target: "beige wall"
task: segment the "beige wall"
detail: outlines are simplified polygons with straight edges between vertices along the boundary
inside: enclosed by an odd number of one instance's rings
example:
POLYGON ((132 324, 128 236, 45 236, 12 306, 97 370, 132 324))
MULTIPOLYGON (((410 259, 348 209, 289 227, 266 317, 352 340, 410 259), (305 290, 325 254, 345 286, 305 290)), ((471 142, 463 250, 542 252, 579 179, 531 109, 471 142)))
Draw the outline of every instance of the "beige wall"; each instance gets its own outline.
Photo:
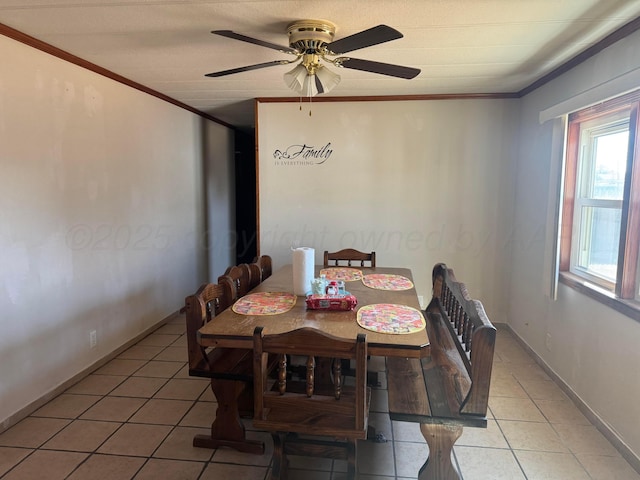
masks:
POLYGON ((509 246, 513 199, 515 137, 517 133, 518 101, 506 99, 459 99, 455 100, 314 103, 309 117, 307 103, 301 112, 297 103, 260 103, 258 113, 260 212, 260 250, 273 256, 276 266, 291 262, 291 245, 315 247, 317 264, 322 262, 322 251, 351 247, 364 251, 376 251, 379 266, 411 267, 418 293, 428 301, 431 295, 431 269, 436 262, 446 262, 468 286, 473 297, 482 300, 489 315, 495 322, 505 322, 506 263, 503 258, 509 246), (294 154, 301 144, 320 150, 317 158, 279 158, 278 150, 294 154))
MULTIPOLYGON (((208 269, 202 167, 203 159, 208 163, 211 177, 219 169, 228 176, 233 150, 230 130, 179 108, 14 41, 0 35, 0 172, 0 421, 6 423, 17 412, 182 307, 185 296, 203 281, 208 270, 224 270, 231 249, 227 246, 208 269), (97 332, 97 347, 89 349, 89 331, 97 332)), ((227 232, 230 217, 229 186, 225 186, 211 206, 227 232)))
MULTIPOLYGON (((639 323, 563 285, 559 286, 557 302, 550 299, 549 284, 555 204, 554 190, 559 178, 562 143, 554 141, 554 121, 539 123, 540 113, 564 102, 578 104, 580 98, 592 98, 593 92, 606 90, 611 86, 628 83, 620 80, 634 75, 640 80, 640 31, 605 50, 586 62, 523 98, 519 147, 514 228, 516 242, 510 262, 509 323, 516 332, 601 420, 618 436, 619 440, 636 454, 635 464, 640 467, 640 376, 638 370, 640 331, 639 323), (547 333, 550 337, 550 347, 546 346, 547 333)), ((608 94, 622 93, 609 89, 608 94)))

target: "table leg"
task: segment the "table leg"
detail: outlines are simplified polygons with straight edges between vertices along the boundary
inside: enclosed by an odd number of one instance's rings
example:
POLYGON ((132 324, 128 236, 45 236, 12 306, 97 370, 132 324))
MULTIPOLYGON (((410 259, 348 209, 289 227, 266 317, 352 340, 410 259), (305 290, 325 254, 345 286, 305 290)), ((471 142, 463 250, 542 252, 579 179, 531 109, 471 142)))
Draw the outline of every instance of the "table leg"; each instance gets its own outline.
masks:
POLYGON ((211 388, 216 398, 218 405, 215 418, 211 427, 211 435, 196 435, 193 440, 193 446, 208 448, 229 447, 242 452, 256 454, 263 454, 265 450, 264 442, 246 439, 245 429, 240 418, 239 404, 243 393, 247 388, 246 382, 223 379, 211 379, 211 388))
POLYGON ((455 441, 461 436, 463 429, 461 425, 420 424, 421 431, 429 447, 429 457, 419 472, 418 476, 419 480, 460 480, 460 476, 451 462, 451 454, 455 441))

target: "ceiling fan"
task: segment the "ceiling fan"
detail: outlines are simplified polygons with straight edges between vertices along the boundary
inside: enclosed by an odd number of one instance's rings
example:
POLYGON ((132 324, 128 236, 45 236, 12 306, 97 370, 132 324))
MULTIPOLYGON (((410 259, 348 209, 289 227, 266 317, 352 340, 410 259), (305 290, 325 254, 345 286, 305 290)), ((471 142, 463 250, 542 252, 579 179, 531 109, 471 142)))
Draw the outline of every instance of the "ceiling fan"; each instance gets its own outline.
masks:
POLYGON ((342 56, 345 53, 404 37, 400 32, 386 25, 379 25, 335 41, 336 26, 331 22, 323 20, 299 20, 288 25, 289 48, 247 36, 228 30, 215 30, 210 33, 254 44, 295 56, 294 59, 267 62, 206 74, 207 77, 219 77, 262 68, 299 62, 295 68, 284 75, 285 81, 289 87, 304 96, 313 96, 319 93, 326 93, 339 83, 341 77, 324 66, 323 61, 338 67, 364 71, 400 78, 411 79, 420 73, 421 69, 342 56))

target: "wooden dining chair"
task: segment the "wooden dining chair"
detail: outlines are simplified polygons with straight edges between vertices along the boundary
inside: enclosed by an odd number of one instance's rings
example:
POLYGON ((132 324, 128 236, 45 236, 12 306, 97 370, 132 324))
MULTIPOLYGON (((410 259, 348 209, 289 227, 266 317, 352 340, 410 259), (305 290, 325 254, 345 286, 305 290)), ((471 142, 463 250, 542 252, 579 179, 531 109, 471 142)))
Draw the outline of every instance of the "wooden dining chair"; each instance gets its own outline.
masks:
POLYGON ((206 377, 209 375, 211 362, 207 354, 207 350, 197 342, 197 332, 203 325, 209 321, 219 313, 229 307, 231 303, 227 290, 223 285, 219 284, 208 283, 203 285, 192 295, 186 297, 185 304, 189 366, 189 374, 193 376, 202 376, 206 377))
MULTIPOLYGON (((373 268, 376 266, 376 255, 375 251, 368 253, 349 248, 334 252, 324 251, 324 267, 344 265, 345 261, 347 266, 358 266, 362 267, 369 266, 373 268)), ((368 384, 375 386, 380 384, 378 372, 369 371, 368 384)), ((343 360, 343 370, 347 376, 353 376, 353 370, 350 366, 349 362, 343 360)))
POLYGON ((272 273, 272 258, 268 255, 263 255, 258 257, 254 258, 253 263, 258 265, 261 270, 262 276, 263 281, 270 277, 272 273))
POLYGON ((195 435, 193 442, 193 446, 212 448, 228 446, 252 453, 260 453, 264 451, 264 445, 260 442, 249 441, 245 439, 244 425, 239 420, 240 416, 249 417, 253 416, 253 362, 251 349, 216 347, 207 349, 197 342, 197 332, 202 326, 231 305, 227 284, 203 284, 194 294, 185 298, 189 376, 209 378, 219 408, 237 413, 233 415, 216 416, 211 428, 212 435, 195 435))
POLYGON ((248 270, 249 280, 249 290, 251 290, 260 284, 263 280, 262 275, 262 271, 259 265, 255 263, 248 264, 244 264, 248 270))
POLYGON ((376 256, 375 251, 368 253, 358 251, 354 249, 349 248, 334 252, 324 251, 324 267, 343 265, 345 261, 347 266, 351 266, 358 265, 362 267, 368 266, 372 267, 376 267, 376 256))
POLYGON ((250 272, 247 264, 242 264, 240 265, 232 266, 227 269, 224 274, 218 278, 218 283, 225 284, 229 293, 232 304, 238 299, 247 294, 250 289, 250 272))
POLYGON ((271 478, 275 480, 286 479, 288 464, 287 455, 299 455, 347 460, 348 467, 347 478, 355 480, 357 473, 357 440, 366 439, 370 400, 370 390, 366 385, 366 371, 367 343, 365 334, 358 334, 356 339, 346 340, 333 337, 316 329, 306 327, 282 334, 264 335, 263 327, 257 327, 253 334, 254 358, 254 390, 255 400, 253 425, 259 429, 270 431, 273 437, 274 449, 271 478), (315 376, 316 357, 333 358, 332 381, 323 381, 315 376), (287 359, 290 355, 305 357, 306 373, 299 379, 287 375, 287 359), (340 371, 341 359, 355 360, 356 369, 355 382, 345 385, 340 371), (268 375, 268 354, 277 356, 277 378, 271 381, 268 375))

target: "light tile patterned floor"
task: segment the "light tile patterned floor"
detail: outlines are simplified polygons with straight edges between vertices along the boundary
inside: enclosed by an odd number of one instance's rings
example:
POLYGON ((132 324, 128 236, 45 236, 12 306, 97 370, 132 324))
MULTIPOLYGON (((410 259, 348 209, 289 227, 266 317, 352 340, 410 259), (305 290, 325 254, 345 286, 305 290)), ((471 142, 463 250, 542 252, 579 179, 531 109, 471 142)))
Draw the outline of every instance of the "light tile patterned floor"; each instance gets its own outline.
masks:
MULTIPOLYGON (((206 380, 189 377, 186 368, 187 354, 183 317, 178 317, 144 339, 10 429, 0 435, 0 475, 1 479, 142 480, 264 480, 268 478, 272 451, 269 434, 252 430, 248 420, 248 437, 265 440, 268 452, 261 456, 244 454, 228 449, 209 450, 191 447, 193 435, 207 432, 217 406, 206 380)), ((466 428, 454 450, 454 460, 464 480, 530 480, 547 479, 640 480, 640 477, 522 348, 507 330, 499 330, 491 389, 488 429, 466 428)), ((387 443, 368 441, 359 443, 359 468, 361 480, 415 479, 428 451, 417 424, 390 421, 387 412, 386 385, 382 374, 381 388, 373 391, 370 423, 388 439, 387 443)), ((290 480, 340 480, 344 478, 345 464, 332 460, 292 458, 290 480)), ((372 368, 381 370, 382 358, 371 358, 372 368)))

